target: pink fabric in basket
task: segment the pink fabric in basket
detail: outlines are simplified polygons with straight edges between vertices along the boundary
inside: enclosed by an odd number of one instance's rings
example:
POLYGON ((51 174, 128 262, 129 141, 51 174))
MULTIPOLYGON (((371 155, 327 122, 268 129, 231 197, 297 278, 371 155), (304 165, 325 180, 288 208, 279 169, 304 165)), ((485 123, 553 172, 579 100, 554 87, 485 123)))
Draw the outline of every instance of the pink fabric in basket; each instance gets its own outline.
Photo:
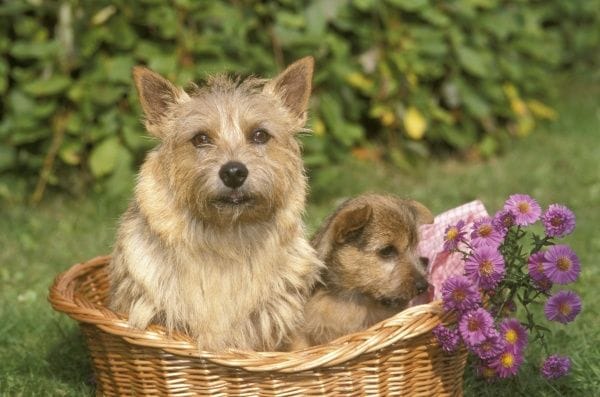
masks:
POLYGON ((441 299, 441 288, 444 281, 451 276, 463 274, 464 266, 461 253, 454 253, 450 254, 443 251, 444 237, 445 230, 451 225, 455 225, 458 221, 463 220, 466 224, 464 230, 470 234, 473 223, 478 219, 489 215, 481 201, 477 200, 465 204, 442 213, 435 217, 433 224, 420 226, 420 235, 419 252, 422 257, 426 257, 429 261, 428 272, 428 280, 431 286, 429 291, 417 297, 410 302, 411 306, 426 303, 436 299, 441 299))

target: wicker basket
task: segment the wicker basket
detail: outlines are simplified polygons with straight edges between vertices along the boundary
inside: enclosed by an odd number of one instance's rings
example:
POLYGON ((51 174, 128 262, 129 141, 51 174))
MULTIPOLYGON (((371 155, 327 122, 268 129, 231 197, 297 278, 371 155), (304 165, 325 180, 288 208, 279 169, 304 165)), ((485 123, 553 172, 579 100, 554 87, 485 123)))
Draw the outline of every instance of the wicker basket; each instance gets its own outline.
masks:
POLYGON ((377 395, 432 396, 461 395, 466 352, 452 355, 444 354, 430 332, 439 322, 450 322, 450 318, 441 318, 440 302, 412 307, 374 326, 366 331, 345 336, 331 343, 292 353, 236 351, 218 353, 199 351, 192 340, 182 335, 167 335, 162 327, 154 326, 143 332, 130 327, 125 319, 104 307, 109 289, 106 267, 111 257, 105 256, 77 264, 57 277, 50 289, 49 299, 55 310, 65 313, 79 322, 90 352, 96 377, 97 395, 165 395, 180 396, 203 395, 228 396, 300 396, 333 395, 354 396, 377 395))

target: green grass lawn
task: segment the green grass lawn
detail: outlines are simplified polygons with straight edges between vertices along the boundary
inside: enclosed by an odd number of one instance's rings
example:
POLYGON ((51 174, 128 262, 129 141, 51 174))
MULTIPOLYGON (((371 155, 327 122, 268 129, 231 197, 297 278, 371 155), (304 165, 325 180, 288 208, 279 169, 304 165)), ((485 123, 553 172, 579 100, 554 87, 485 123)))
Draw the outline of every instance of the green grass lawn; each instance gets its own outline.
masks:
MULTIPOLYGON (((503 156, 486 162, 466 163, 453 160, 436 161, 407 174, 383 167, 346 163, 335 167, 338 176, 326 191, 318 189, 319 197, 312 197, 307 211, 307 222, 312 231, 341 198, 367 191, 383 191, 414 198, 428 205, 436 213, 477 198, 481 199, 492 213, 501 207, 506 197, 513 193, 527 193, 537 198, 543 207, 555 202, 564 203, 575 211, 578 223, 575 233, 566 240, 578 253, 582 263, 582 275, 573 288, 582 296, 584 309, 574 323, 567 326, 552 325, 551 350, 572 356, 574 369, 568 377, 551 384, 539 377, 537 366, 542 356, 538 348, 529 348, 527 360, 517 378, 498 383, 488 384, 476 379, 469 368, 465 377, 465 396, 521 395, 526 396, 596 396, 600 387, 600 312, 595 288, 600 284, 600 269, 597 263, 600 252, 600 166, 600 82, 586 76, 567 82, 556 105, 561 116, 554 124, 541 127, 529 137, 519 141, 503 156)), ((53 312, 46 299, 48 287, 56 274, 74 263, 101 254, 109 253, 119 214, 126 208, 127 198, 112 199, 91 195, 87 197, 48 197, 37 209, 19 205, 0 204, 0 386, 0 395, 49 395, 68 396, 91 395, 93 390, 89 383, 91 369, 76 324, 66 316, 53 312)))

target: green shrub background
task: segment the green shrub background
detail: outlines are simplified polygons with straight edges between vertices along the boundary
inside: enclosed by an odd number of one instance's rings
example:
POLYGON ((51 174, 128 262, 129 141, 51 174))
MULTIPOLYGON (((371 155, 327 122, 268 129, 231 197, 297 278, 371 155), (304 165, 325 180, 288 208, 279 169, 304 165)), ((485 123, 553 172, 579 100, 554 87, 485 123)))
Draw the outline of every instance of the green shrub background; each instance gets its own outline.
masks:
POLYGON ((180 84, 201 80, 208 73, 226 71, 271 76, 290 62, 304 55, 314 55, 317 64, 311 116, 312 135, 304 138, 306 165, 327 179, 327 166, 351 156, 368 161, 387 161, 405 169, 419 159, 451 150, 486 157, 499 151, 510 137, 528 135, 538 120, 556 118, 555 112, 544 104, 557 71, 582 63, 596 63, 600 52, 600 0, 504 0, 424 0, 202 1, 186 0, 102 1, 82 0, 60 1, 4 1, 0 6, 0 199, 28 195, 39 201, 47 185, 75 192, 91 185, 112 194, 123 192, 129 187, 140 159, 155 143, 144 135, 130 68, 142 63, 180 84))

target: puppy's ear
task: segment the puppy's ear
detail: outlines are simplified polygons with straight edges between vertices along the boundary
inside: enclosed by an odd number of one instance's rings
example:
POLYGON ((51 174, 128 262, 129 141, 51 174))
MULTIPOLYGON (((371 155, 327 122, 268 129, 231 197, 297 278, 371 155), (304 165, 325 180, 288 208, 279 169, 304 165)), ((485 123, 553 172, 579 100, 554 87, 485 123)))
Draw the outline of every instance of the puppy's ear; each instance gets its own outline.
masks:
POLYGON ((307 108, 312 86, 312 79, 314 67, 314 58, 309 56, 295 62, 274 78, 265 85, 265 91, 274 94, 280 98, 287 109, 303 124, 306 122, 307 114, 307 108))
POLYGON ((147 127, 151 133, 157 134, 152 127, 160 123, 167 113, 170 106, 178 102, 187 96, 183 90, 177 88, 170 82, 158 74, 144 67, 138 66, 133 68, 133 74, 141 105, 145 115, 147 127))
POLYGON ((410 207, 415 215, 416 219, 419 224, 432 224, 434 221, 434 217, 429 209, 419 202, 412 200, 408 201, 410 207))
POLYGON ((346 243, 357 237, 368 223, 372 216, 372 209, 368 204, 364 204, 357 207, 344 209, 335 217, 333 225, 333 237, 335 242, 342 244, 346 243))

